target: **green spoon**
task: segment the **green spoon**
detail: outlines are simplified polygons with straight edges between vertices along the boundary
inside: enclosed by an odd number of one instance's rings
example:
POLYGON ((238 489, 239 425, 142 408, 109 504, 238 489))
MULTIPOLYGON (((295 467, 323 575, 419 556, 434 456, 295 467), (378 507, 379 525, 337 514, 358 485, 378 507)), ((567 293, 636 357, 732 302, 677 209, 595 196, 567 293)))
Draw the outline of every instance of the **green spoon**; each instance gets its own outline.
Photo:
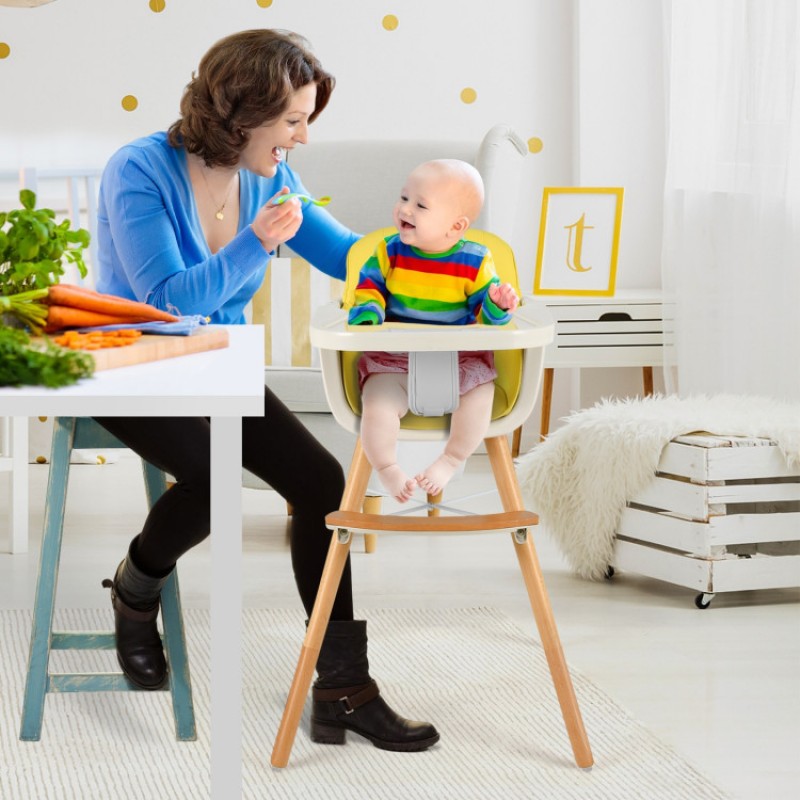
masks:
POLYGON ((331 202, 331 197, 326 196, 316 199, 302 193, 294 192, 278 196, 274 201, 274 205, 280 205, 292 199, 296 198, 301 201, 305 202, 309 202, 319 206, 324 206, 331 202))

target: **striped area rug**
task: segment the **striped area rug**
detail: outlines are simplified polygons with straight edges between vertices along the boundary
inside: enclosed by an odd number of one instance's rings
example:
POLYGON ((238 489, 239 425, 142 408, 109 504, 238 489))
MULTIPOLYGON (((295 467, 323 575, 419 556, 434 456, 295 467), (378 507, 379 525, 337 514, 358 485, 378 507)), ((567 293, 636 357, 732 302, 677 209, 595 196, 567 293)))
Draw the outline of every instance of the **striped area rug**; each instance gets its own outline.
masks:
POLYGON ((381 751, 359 737, 349 735, 345 746, 314 745, 308 737, 308 703, 287 769, 272 770, 268 758, 303 637, 302 614, 266 610, 248 612, 244 676, 244 798, 286 800, 517 800, 720 800, 725 794, 578 673, 572 676, 595 759, 591 772, 575 767, 542 647, 501 612, 490 608, 447 610, 369 610, 370 667, 390 705, 409 718, 432 720, 441 734, 440 742, 426 752, 406 754, 381 751))
MULTIPOLYGON (((209 797, 210 776, 209 717, 209 614, 204 611, 185 611, 198 739, 194 742, 176 741, 170 695, 166 692, 128 692, 47 694, 41 738, 37 743, 18 740, 32 615, 31 611, 4 611, 0 613, 0 794, 1 800, 202 800, 209 797)), ((57 652, 51 654, 52 671, 118 671, 115 654, 109 651, 57 652)), ((114 627, 111 607, 101 610, 57 610, 55 629, 68 630, 109 630, 114 627)))
MULTIPOLYGON (((287 770, 274 770, 268 765, 271 749, 303 635, 302 611, 246 610, 244 622, 243 685, 243 797, 247 800, 451 800, 539 800, 723 800, 726 795, 578 673, 573 679, 596 762, 591 772, 575 767, 542 650, 528 634, 495 609, 477 608, 449 610, 369 610, 371 668, 390 704, 409 717, 433 720, 441 734, 441 742, 426 752, 406 754, 381 751, 354 735, 344 747, 315 745, 308 739, 308 714, 304 715, 287 770)), ((41 742, 19 742, 18 738, 31 615, 28 611, 0 611, 0 799, 5 800, 199 800, 209 797, 209 612, 188 609, 185 613, 199 738, 194 744, 175 741, 169 696, 163 693, 124 693, 47 695, 41 742)), ((54 669, 116 669, 113 653, 55 653, 54 669)), ((59 627, 86 630, 108 628, 111 610, 68 610, 57 612, 59 627)))

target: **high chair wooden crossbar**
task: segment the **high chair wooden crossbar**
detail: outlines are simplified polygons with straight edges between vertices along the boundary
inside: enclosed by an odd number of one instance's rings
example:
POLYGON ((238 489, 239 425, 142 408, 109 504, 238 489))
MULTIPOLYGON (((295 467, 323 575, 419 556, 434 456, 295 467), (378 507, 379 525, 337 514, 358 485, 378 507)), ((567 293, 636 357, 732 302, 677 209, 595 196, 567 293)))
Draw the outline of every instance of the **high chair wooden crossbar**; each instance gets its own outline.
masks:
MULTIPOLYGON (((372 469, 358 439, 339 510, 327 516, 326 523, 333 533, 323 574, 274 746, 270 763, 279 769, 287 765, 354 532, 447 534, 465 532, 508 533, 511 537, 549 667, 576 764, 582 768, 592 767, 593 757, 560 641, 531 534, 538 517, 524 508, 507 438, 531 412, 539 390, 545 347, 552 340, 554 327, 545 309, 529 298, 523 301, 509 325, 457 327, 390 323, 373 327, 347 326, 347 313, 358 272, 380 238, 394 231, 386 228, 367 236, 351 248, 343 308, 333 303, 319 310, 312 321, 311 340, 320 350, 326 395, 336 420, 349 431, 359 434, 360 404, 356 373, 357 356, 365 350, 442 352, 456 350, 494 350, 497 373, 493 414, 485 442, 504 512, 491 514, 421 517, 367 514, 360 511, 372 469)), ((400 438, 444 440, 447 435, 447 417, 418 417, 410 412, 401 423, 400 438)), ((470 229, 468 237, 490 246, 501 280, 519 286, 512 252, 506 243, 491 234, 470 229)))
MULTIPOLYGON (((71 450, 75 448, 101 449, 124 448, 123 444, 90 418, 57 417, 55 422, 44 525, 20 733, 21 741, 39 741, 41 734, 46 694, 55 692, 142 691, 128 681, 123 672, 101 673, 54 673, 49 670, 51 650, 113 650, 117 646, 114 632, 53 631, 53 623, 71 450)), ((179 741, 195 741, 196 730, 187 652, 176 570, 172 572, 161 593, 161 610, 164 643, 169 669, 168 688, 171 694, 176 736, 179 741)), ((167 488, 165 474, 153 465, 142 461, 148 505, 152 505, 167 488)))

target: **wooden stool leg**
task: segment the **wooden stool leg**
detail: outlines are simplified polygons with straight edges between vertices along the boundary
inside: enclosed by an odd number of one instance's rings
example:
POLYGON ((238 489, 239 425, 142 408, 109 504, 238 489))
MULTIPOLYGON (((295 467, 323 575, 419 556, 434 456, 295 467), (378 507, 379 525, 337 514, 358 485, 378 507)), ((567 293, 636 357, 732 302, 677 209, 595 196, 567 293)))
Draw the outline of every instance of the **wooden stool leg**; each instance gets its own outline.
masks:
MULTIPOLYGON (((587 768, 593 765, 593 757, 561 645, 557 629, 530 531, 523 542, 514 539, 515 549, 560 706, 576 762, 579 767, 587 768)), ((525 509, 510 454, 506 437, 492 437, 485 442, 504 509, 508 511, 525 509)))
MULTIPOLYGON (((179 741, 195 741, 197 737, 187 649, 176 569, 162 588, 160 604, 166 656, 169 667, 169 681, 175 725, 176 737, 179 741)), ((148 507, 151 508, 168 488, 168 483, 163 472, 153 465, 143 460, 142 463, 148 507)))
POLYGON ((540 439, 543 441, 549 432, 551 409, 552 394, 554 377, 554 368, 545 368, 543 374, 543 379, 541 403, 540 439))
MULTIPOLYGON (((370 514, 381 514, 382 497, 378 496, 368 496, 364 498, 363 507, 362 512, 370 514)), ((373 533, 365 533, 364 538, 365 552, 368 554, 374 553, 377 548, 377 534, 373 533)))
MULTIPOLYGON (((350 548, 351 536, 347 531, 335 531, 332 537, 321 580, 283 715, 273 748, 271 765, 281 769, 287 765, 329 620, 331 610, 350 548)), ((362 507, 371 469, 358 439, 341 504, 341 510, 356 511, 362 507)))
POLYGON ((169 687, 171 693, 176 736, 179 741, 193 741, 197 739, 189 665, 178 583, 177 573, 173 572, 161 591, 161 611, 164 636, 164 645, 169 668, 169 687))
POLYGON ((22 718, 19 738, 24 741, 39 741, 41 734, 47 686, 51 636, 65 510, 70 458, 75 426, 74 418, 56 418, 53 439, 47 491, 46 515, 40 555, 40 564, 36 590, 27 674, 24 695, 22 718))

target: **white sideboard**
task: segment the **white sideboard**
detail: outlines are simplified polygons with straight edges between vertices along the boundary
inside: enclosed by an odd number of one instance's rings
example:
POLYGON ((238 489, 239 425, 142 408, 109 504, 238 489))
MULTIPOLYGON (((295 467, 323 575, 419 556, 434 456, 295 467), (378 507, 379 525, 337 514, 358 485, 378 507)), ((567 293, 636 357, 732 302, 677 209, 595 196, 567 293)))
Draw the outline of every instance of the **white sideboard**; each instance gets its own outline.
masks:
MULTIPOLYGON (((618 290, 613 297, 558 296, 536 296, 536 300, 547 307, 555 323, 555 338, 546 350, 542 391, 540 437, 545 437, 549 431, 554 372, 555 368, 598 368, 641 367, 643 371, 643 393, 648 395, 653 393, 653 380, 652 367, 663 365, 663 309, 660 289, 646 290, 618 290)), ((514 434, 512 449, 514 456, 518 455, 521 436, 520 427, 514 434)))

